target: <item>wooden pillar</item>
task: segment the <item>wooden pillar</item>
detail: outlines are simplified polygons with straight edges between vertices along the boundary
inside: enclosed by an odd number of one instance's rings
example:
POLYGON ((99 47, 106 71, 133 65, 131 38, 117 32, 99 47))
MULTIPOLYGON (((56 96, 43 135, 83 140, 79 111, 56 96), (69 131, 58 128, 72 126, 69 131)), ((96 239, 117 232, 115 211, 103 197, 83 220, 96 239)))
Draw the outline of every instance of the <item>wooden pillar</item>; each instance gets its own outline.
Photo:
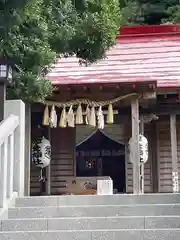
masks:
MULTIPOLYGON (((144 194, 144 163, 140 163, 140 193, 143 194, 144 194)), ((140 129, 140 134, 144 136, 144 123, 143 114, 140 118, 140 127, 139 131, 140 129)))
POLYGON ((178 164, 177 147, 177 141, 176 118, 176 114, 171 114, 170 117, 170 127, 171 143, 171 147, 172 163, 172 184, 173 192, 179 192, 179 188, 178 171, 178 164))
POLYGON ((133 164, 133 193, 136 194, 140 194, 140 163, 139 144, 139 100, 137 99, 133 99, 131 102, 131 110, 132 128, 132 157, 131 155, 132 159, 131 161, 133 164))
POLYGON ((30 196, 30 180, 31 162, 31 106, 28 104, 26 104, 25 107, 25 173, 24 192, 25 196, 30 196))
MULTIPOLYGON (((51 161, 49 165, 46 169, 46 193, 47 195, 51 195, 51 161)), ((49 125, 48 128, 48 139, 51 143, 51 129, 49 125)))
POLYGON ((158 158, 157 154, 158 150, 157 131, 157 126, 156 122, 152 121, 150 124, 150 139, 149 144, 150 154, 152 162, 152 189, 154 193, 157 193, 158 191, 158 158))
POLYGON ((140 118, 140 128, 139 131, 140 129, 140 134, 144 135, 144 127, 143 114, 140 118))
POLYGON ((6 96, 6 86, 4 82, 0 82, 0 123, 4 118, 4 107, 6 96))

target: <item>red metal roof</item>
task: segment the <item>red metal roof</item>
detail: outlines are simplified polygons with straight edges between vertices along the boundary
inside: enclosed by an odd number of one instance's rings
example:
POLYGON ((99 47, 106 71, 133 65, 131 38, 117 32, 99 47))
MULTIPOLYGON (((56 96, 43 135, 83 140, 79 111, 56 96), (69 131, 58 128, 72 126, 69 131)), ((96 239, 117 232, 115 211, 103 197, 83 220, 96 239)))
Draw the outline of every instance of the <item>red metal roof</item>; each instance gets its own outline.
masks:
POLYGON ((80 66, 77 58, 73 57, 59 59, 48 75, 48 79, 51 80, 54 85, 64 85, 68 84, 72 85, 77 84, 104 83, 126 83, 130 82, 134 83, 149 82, 157 81, 157 87, 162 88, 175 88, 180 87, 180 25, 163 25, 159 26, 124 27, 120 30, 120 34, 117 38, 116 46, 107 53, 107 58, 89 66, 80 66))

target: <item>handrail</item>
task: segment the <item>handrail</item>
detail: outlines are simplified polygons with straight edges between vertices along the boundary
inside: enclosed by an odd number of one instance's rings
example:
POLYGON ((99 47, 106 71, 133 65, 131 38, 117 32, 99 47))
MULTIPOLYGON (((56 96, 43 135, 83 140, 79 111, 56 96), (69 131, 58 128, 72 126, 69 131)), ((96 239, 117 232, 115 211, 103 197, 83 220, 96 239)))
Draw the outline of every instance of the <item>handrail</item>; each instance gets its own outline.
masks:
POLYGON ((12 115, 13 114, 9 115, 9 117, 1 123, 0 124, 0 145, 2 144, 5 139, 6 138, 10 136, 16 128, 17 127, 19 123, 19 119, 18 116, 12 115))
POLYGON ((5 209, 7 205, 8 200, 12 198, 14 192, 18 189, 16 185, 16 178, 18 178, 19 171, 18 167, 19 167, 17 163, 16 162, 16 156, 17 156, 16 152, 19 148, 19 144, 18 139, 19 132, 17 131, 19 127, 19 117, 14 115, 9 115, 4 121, 0 123, 0 208, 1 208, 5 209))

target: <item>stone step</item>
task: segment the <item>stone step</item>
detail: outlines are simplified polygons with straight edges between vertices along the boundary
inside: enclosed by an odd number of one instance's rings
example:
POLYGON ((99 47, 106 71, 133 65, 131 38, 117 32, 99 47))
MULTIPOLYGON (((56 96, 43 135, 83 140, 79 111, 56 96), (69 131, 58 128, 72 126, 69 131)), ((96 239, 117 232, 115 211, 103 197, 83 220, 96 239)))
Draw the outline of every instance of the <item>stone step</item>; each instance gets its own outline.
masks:
POLYGON ((170 216, 176 215, 176 216, 180 215, 180 204, 155 204, 151 205, 145 204, 147 205, 119 205, 121 206, 115 205, 102 205, 92 206, 94 205, 86 206, 80 206, 58 207, 32 207, 10 208, 8 212, 8 217, 13 219, 18 218, 48 218, 71 217, 100 217, 123 216, 161 216, 166 215, 170 216))
POLYGON ((158 229, 148 230, 119 230, 113 229, 115 230, 92 230, 84 231, 86 230, 76 231, 54 231, 44 232, 46 231, 38 232, 1 232, 0 235, 0 239, 3 240, 40 240, 38 239, 49 240, 51 239, 56 240, 91 240, 118 240, 122 239, 127 240, 168 240, 172 239, 173 240, 179 240, 180 238, 180 229, 162 229, 156 230, 158 229))
POLYGON ((179 228, 180 230, 180 216, 168 216, 158 217, 160 216, 154 217, 138 217, 131 216, 127 217, 119 217, 97 218, 58 218, 40 219, 34 218, 36 219, 21 219, 5 220, 1 221, 0 226, 0 232, 3 231, 48 231, 69 230, 92 230, 123 229, 163 229, 170 228, 168 229, 179 228))
POLYGON ((95 195, 93 196, 78 196, 74 195, 66 196, 43 196, 18 198, 16 201, 16 206, 18 207, 41 206, 66 206, 73 205, 71 206, 80 205, 123 205, 144 204, 162 204, 160 203, 169 204, 173 204, 180 203, 180 194, 150 194, 140 195, 124 194, 120 194, 122 195, 100 196, 95 195))

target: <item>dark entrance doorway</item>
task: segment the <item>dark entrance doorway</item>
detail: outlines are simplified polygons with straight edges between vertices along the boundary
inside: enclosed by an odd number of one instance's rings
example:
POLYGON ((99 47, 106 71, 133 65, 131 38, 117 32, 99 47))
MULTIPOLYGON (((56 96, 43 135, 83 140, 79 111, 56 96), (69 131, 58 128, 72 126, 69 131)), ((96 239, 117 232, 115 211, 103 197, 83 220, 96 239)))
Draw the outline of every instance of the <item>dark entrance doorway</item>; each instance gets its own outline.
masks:
POLYGON ((76 169, 78 177, 93 176, 108 176, 112 177, 114 189, 117 189, 118 192, 125 192, 125 146, 111 139, 100 131, 96 131, 90 138, 81 144, 76 147, 76 169))

